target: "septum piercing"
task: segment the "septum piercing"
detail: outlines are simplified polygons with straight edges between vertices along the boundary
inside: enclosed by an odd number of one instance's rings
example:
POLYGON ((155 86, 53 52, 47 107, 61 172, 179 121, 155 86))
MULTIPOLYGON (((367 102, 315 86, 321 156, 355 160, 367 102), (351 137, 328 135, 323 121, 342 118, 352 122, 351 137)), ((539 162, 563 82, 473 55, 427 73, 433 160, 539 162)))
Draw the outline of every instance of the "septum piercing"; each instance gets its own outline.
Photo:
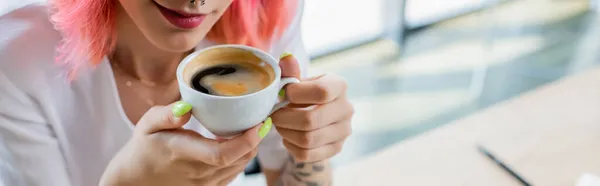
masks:
MULTIPOLYGON (((190 4, 193 6, 195 6, 196 5, 198 0, 190 0, 190 4)), ((200 0, 200 6, 206 5, 205 4, 205 0, 200 0)))

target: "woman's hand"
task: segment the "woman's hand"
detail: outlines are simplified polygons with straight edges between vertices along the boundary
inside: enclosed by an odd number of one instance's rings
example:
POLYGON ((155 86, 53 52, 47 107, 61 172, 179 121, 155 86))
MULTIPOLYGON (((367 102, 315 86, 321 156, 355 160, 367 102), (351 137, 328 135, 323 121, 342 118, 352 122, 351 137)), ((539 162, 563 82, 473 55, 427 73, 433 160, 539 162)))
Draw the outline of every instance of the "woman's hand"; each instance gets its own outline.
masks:
MULTIPOLYGON (((321 75, 321 76, 304 79, 299 83, 287 85, 285 93, 286 98, 293 104, 276 112, 272 115, 273 123, 284 140, 284 145, 297 162, 315 162, 327 159, 337 154, 341 151, 344 141, 351 133, 351 119, 354 112, 353 108, 346 95, 346 83, 341 77, 331 74, 321 75)), ((292 55, 282 56, 280 64, 283 77, 300 77, 300 70, 296 60, 292 55)))
POLYGON ((135 128, 134 135, 130 140, 111 161, 104 173, 100 182, 102 186, 108 185, 112 186, 133 185, 155 186, 174 185, 180 186, 195 185, 226 185, 242 172, 249 161, 256 156, 258 146, 260 139, 257 126, 230 140, 220 142, 206 138, 193 131, 180 128, 190 119, 191 105, 181 102, 167 106, 152 107, 141 119, 135 128))

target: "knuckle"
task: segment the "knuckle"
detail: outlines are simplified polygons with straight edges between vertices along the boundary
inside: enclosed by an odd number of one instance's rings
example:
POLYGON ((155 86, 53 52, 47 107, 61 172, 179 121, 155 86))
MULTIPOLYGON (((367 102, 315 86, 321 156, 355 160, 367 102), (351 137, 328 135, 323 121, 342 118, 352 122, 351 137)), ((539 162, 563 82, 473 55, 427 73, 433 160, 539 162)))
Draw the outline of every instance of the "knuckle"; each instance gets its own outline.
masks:
POLYGON ((295 84, 290 84, 285 87, 288 87, 284 90, 286 90, 286 100, 287 98, 290 102, 295 103, 299 101, 299 96, 300 98, 302 94, 300 90, 295 84))
POLYGON ((321 102, 327 102, 330 96, 330 94, 326 85, 322 84, 315 84, 314 89, 314 93, 316 101, 321 102))
POLYGON ((225 156, 221 156, 219 157, 218 157, 216 162, 217 166, 227 166, 231 164, 230 160, 228 160, 225 156))
POLYGON ((313 136, 312 132, 305 132, 300 135, 300 141, 299 143, 300 147, 305 148, 312 148, 312 147, 314 144, 315 139, 314 138, 314 134, 313 136))
POLYGON ((160 115, 161 115, 161 114, 163 107, 161 106, 154 106, 150 108, 144 115, 145 116, 160 115))
POLYGON ((225 166, 227 165, 227 161, 226 158, 219 153, 212 153, 211 156, 211 163, 212 161, 215 166, 225 166))
POLYGON ((351 126, 351 125, 348 124, 347 126, 346 135, 345 137, 347 138, 353 134, 353 130, 351 126))
POLYGON ((251 136, 252 135, 248 135, 246 138, 244 143, 241 143, 241 147, 240 145, 238 148, 250 150, 251 149, 255 149, 253 148, 257 147, 260 142, 260 138, 251 136))
POLYGON ((186 158, 185 158, 180 154, 176 152, 172 151, 170 151, 168 155, 168 160, 170 161, 167 161, 173 163, 178 162, 185 161, 186 158))
POLYGON ((304 111, 303 115, 305 126, 304 124, 305 129, 314 129, 317 127, 319 119, 320 119, 320 113, 317 108, 312 110, 308 110, 304 111))
POLYGON ((246 145, 247 145, 246 147, 247 149, 251 149, 256 147, 260 144, 261 140, 262 139, 255 137, 257 136, 252 135, 248 135, 248 137, 246 145))
POLYGON ((202 180, 205 181, 204 178, 209 177, 207 176, 211 175, 215 173, 212 171, 200 170, 200 169, 196 167, 192 167, 190 171, 188 171, 187 176, 189 178, 193 180, 198 180, 198 181, 202 180))
POLYGON ((242 162, 248 162, 254 158, 255 156, 256 158, 257 152, 258 151, 254 150, 249 153, 243 156, 241 159, 242 162))
POLYGON ((165 114, 161 116, 161 122, 170 123, 175 123, 173 119, 175 119, 169 115, 165 114))
POLYGON ((238 148, 243 149, 250 149, 252 148, 254 143, 250 136, 251 135, 248 135, 244 137, 244 142, 240 143, 238 147, 238 148))
POLYGON ((341 142, 340 143, 336 143, 333 148, 334 150, 332 155, 330 156, 334 156, 338 154, 342 151, 343 147, 343 144, 345 143, 341 142))
POLYGON ((304 126, 306 126, 308 124, 310 124, 314 122, 314 117, 312 111, 306 110, 302 110, 301 112, 300 110, 300 114, 302 119, 301 119, 305 125, 304 126))
POLYGON ((345 108, 348 108, 350 116, 353 116, 354 115, 356 111, 354 106, 350 101, 346 101, 347 107, 345 108))
POLYGON ((153 122, 148 120, 155 117, 152 116, 159 115, 160 111, 160 107, 156 106, 155 106, 153 107, 152 107, 142 115, 142 116, 138 122, 138 124, 146 122, 153 122))
POLYGON ((345 93, 348 88, 348 84, 346 80, 341 77, 338 76, 342 89, 343 93, 344 91, 345 93))

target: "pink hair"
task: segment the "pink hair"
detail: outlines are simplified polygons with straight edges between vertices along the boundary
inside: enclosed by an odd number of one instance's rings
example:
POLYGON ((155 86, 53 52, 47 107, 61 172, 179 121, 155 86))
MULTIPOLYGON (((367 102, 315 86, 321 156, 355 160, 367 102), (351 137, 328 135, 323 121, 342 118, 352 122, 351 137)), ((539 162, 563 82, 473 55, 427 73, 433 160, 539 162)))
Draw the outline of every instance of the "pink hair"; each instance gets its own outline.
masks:
MULTIPOLYGON (((87 62, 94 66, 100 63, 103 57, 113 51, 116 41, 116 0, 51 0, 51 19, 56 27, 62 34, 63 40, 57 49, 58 54, 56 61, 71 67, 71 78, 75 75, 78 68, 87 62)), ((295 10, 296 0, 234 0, 228 9, 207 35, 207 39, 220 43, 233 44, 242 44, 268 50, 272 41, 280 37, 292 20, 295 10)))
POLYGON ((259 48, 266 50, 270 46, 272 39, 279 38, 283 33, 290 22, 294 12, 294 8, 297 2, 294 0, 235 0, 208 34, 207 38, 219 43, 238 44, 242 44, 259 48))

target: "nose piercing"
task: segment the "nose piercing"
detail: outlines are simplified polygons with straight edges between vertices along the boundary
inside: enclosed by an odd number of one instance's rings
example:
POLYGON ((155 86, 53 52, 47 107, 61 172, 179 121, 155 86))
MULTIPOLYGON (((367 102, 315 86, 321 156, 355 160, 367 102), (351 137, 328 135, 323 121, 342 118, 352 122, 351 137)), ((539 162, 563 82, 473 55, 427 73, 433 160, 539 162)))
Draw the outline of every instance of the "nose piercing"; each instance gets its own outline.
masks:
POLYGON ((192 5, 196 5, 196 0, 190 0, 190 4, 192 5))

